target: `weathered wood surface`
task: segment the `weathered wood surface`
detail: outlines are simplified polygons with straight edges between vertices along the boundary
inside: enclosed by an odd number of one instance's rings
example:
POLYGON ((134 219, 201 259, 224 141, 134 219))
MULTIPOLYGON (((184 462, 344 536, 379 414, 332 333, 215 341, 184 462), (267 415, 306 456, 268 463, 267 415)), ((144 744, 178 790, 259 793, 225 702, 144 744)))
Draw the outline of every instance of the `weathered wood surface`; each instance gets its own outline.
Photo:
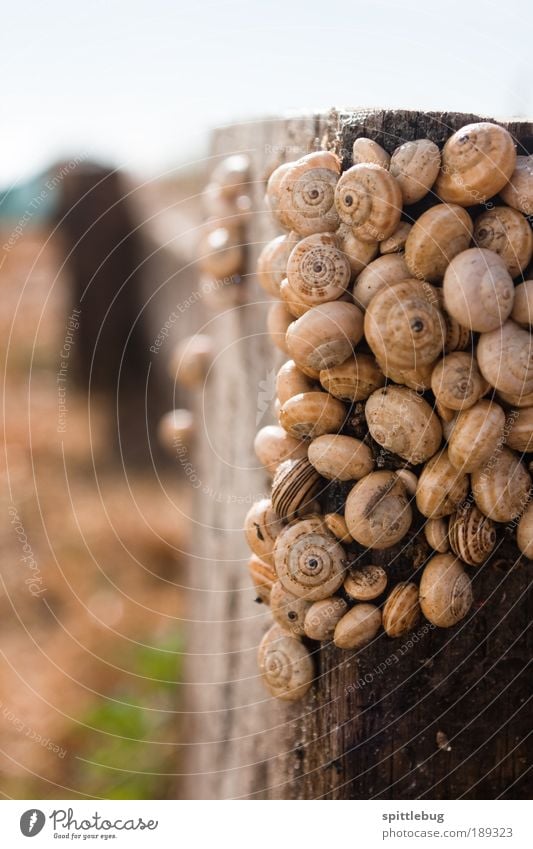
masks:
MULTIPOLYGON (((358 656, 325 645, 315 652, 317 682, 305 700, 293 706, 270 700, 257 676, 256 649, 270 619, 267 609, 255 604, 245 565, 249 557, 240 527, 250 503, 268 492, 268 483, 254 456, 252 444, 257 427, 272 421, 271 411, 261 418, 264 400, 273 396, 273 374, 283 359, 265 335, 267 300, 254 279, 254 263, 261 246, 275 234, 263 206, 264 176, 269 163, 295 159, 312 148, 314 139, 327 139, 347 160, 355 137, 368 135, 390 150, 403 141, 426 136, 439 142, 477 116, 437 113, 357 111, 236 126, 215 133, 213 151, 215 155, 247 150, 253 162, 254 211, 248 230, 248 274, 243 284, 243 304, 207 316, 206 328, 214 337, 218 358, 197 409, 200 441, 193 463, 198 489, 194 552, 189 579, 190 612, 187 681, 187 754, 181 791, 193 798, 514 798, 527 797, 528 672, 531 644, 526 637, 532 609, 526 595, 531 564, 517 565, 497 557, 474 573, 475 606, 470 617, 447 631, 421 625, 413 637, 390 640, 384 634, 358 656), (447 735, 450 749, 436 746, 437 731, 447 735)), ((526 152, 533 152, 533 124, 507 124, 526 152)))

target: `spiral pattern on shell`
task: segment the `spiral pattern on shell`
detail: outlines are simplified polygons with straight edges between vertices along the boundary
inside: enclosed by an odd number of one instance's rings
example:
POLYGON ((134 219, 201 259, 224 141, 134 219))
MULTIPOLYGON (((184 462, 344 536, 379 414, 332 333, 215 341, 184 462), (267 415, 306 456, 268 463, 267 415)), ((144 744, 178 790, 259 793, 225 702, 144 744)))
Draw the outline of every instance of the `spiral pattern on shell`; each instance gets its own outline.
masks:
POLYGON ((313 680, 313 665, 311 657, 307 649, 298 638, 285 631, 279 625, 274 625, 265 635, 261 641, 258 653, 259 669, 267 688, 272 695, 282 700, 293 701, 302 698, 309 689, 313 680))
POLYGON ((335 203, 341 220, 352 227, 354 234, 363 241, 372 243, 385 240, 395 232, 400 221, 402 206, 402 193, 396 181, 387 170, 377 164, 363 163, 354 166, 346 171, 339 180, 335 192, 335 203))
POLYGON ((292 289, 300 299, 311 306, 326 302, 335 300, 344 294, 349 283, 350 277, 350 267, 346 256, 338 249, 335 237, 329 234, 315 234, 301 240, 294 248, 289 257, 287 265, 287 279, 292 289))
POLYGON ((339 218, 334 204, 335 188, 339 177, 340 163, 334 154, 325 151, 304 156, 285 172, 279 187, 279 203, 276 213, 282 225, 302 236, 307 236, 315 233, 335 231, 339 224, 339 218))
POLYGON ((315 601, 326 598, 336 592, 343 583, 345 568, 345 553, 337 539, 324 528, 318 531, 305 519, 286 528, 278 538, 274 555, 276 572, 280 581, 287 590, 297 597, 304 598, 308 601, 315 601))
POLYGON ((448 530, 450 546, 453 552, 466 563, 473 566, 481 565, 489 556, 496 544, 496 531, 493 522, 478 509, 475 504, 465 503, 450 517, 448 530))

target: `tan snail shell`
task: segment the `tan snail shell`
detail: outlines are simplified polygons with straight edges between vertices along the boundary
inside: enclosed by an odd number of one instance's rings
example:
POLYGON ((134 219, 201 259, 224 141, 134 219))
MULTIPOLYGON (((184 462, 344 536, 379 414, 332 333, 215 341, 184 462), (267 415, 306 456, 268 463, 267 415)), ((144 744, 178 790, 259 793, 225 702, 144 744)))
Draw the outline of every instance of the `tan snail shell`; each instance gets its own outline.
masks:
POLYGON ((388 636, 392 638, 398 637, 406 634, 414 628, 420 617, 419 592, 417 584, 406 582, 401 582, 394 587, 386 599, 382 614, 383 627, 388 636))
POLYGON ((194 336, 186 337, 179 343, 174 351, 169 364, 169 375, 183 386, 189 388, 194 388, 202 384, 207 375, 213 358, 213 344, 211 338, 205 334, 195 334, 194 336))
POLYGON ((340 171, 340 160, 331 152, 321 151, 306 155, 293 164, 291 168, 286 170, 279 184, 279 201, 275 214, 282 225, 304 237, 315 233, 335 231, 339 225, 339 219, 334 202, 334 194, 340 171))
POLYGON ((425 364, 413 369, 404 369, 395 367, 388 358, 385 362, 376 357, 376 361, 383 374, 395 383, 406 386, 411 389, 417 392, 424 392, 430 388, 432 369, 433 371, 433 362, 425 364))
POLYGON ((364 400, 374 391, 384 385, 385 377, 372 356, 367 354, 358 354, 349 358, 339 365, 320 371, 320 381, 325 390, 340 400, 352 402, 364 400))
POLYGON ((363 335, 363 317, 361 311, 354 305, 343 302, 331 302, 312 308, 301 317, 292 323, 288 329, 286 340, 290 354, 300 368, 307 366, 319 371, 342 363, 352 354, 354 346, 359 342, 363 335))
POLYGON ((400 480, 404 486, 409 496, 415 496, 418 483, 418 479, 415 473, 408 469, 404 468, 398 470, 395 472, 397 476, 400 480))
POLYGON ((412 519, 412 512, 405 488, 394 472, 378 471, 369 474, 355 484, 348 496, 345 507, 345 518, 347 526, 354 539, 362 545, 374 549, 385 549, 397 543, 408 532, 412 519))
POLYGON ((294 233, 279 236, 273 239, 264 246, 257 260, 257 276, 260 284, 264 291, 275 297, 279 297, 279 290, 281 282, 285 278, 288 259, 293 248, 298 242, 298 236, 294 233))
POLYGON ((269 307, 267 315, 267 329, 271 340, 277 348, 288 354, 288 350, 286 342, 286 336, 287 330, 294 318, 288 310, 282 301, 274 301, 269 307))
POLYGON ((308 453, 308 460, 322 476, 329 480, 358 480, 368 474, 374 468, 374 459, 371 449, 362 441, 353 437, 329 433, 313 440, 309 446, 308 453))
POLYGON ((515 287, 515 293, 512 312, 510 318, 522 327, 528 329, 533 323, 533 280, 526 280, 515 287))
POLYGON ((479 510, 475 504, 465 502, 449 519, 449 538, 452 551, 466 563, 476 567, 486 561, 496 545, 496 530, 492 521, 479 510))
POLYGON ((474 241, 478 247, 494 251, 502 258, 511 276, 516 277, 527 267, 533 254, 533 233, 529 224, 522 214, 510 207, 498 206, 484 212, 476 219, 474 229, 474 241))
POLYGON ((315 439, 325 434, 335 433, 342 428, 346 415, 346 409, 341 401, 332 397, 327 393, 321 392, 309 392, 296 395, 291 398, 282 405, 279 418, 281 426, 292 436, 298 439, 315 439))
POLYGON ((364 137, 360 137, 353 142, 353 165, 371 163, 380 166, 385 169, 389 168, 390 161, 391 157, 378 143, 371 139, 364 137))
POLYGON ((402 206, 402 195, 398 184, 388 171, 381 166, 369 163, 361 163, 350 168, 341 175, 335 190, 335 204, 341 220, 352 227, 354 234, 363 241, 374 243, 383 241, 394 233, 400 221, 402 206))
POLYGON ((361 603, 356 605, 341 618, 337 624, 334 633, 334 645, 342 649, 360 649, 372 641, 379 631, 381 624, 381 611, 373 604, 361 603))
POLYGON ((424 212, 415 222, 408 236, 405 247, 405 261, 413 277, 431 282, 439 282, 443 279, 447 266, 456 255, 467 249, 471 241, 473 229, 472 220, 465 210, 455 205, 439 204, 424 212))
POLYGON ((479 339, 477 350, 477 357, 480 370, 483 376, 493 387, 502 392, 514 395, 526 395, 533 392, 533 341, 529 332, 521 328, 509 319, 502 327, 486 333, 482 333, 479 339))
POLYGON ((487 462, 496 454, 498 447, 503 442, 505 421, 505 415, 501 407, 497 404, 487 400, 480 400, 473 407, 460 413, 455 420, 452 432, 448 441, 448 457, 454 467, 464 472, 472 472, 487 462))
POLYGON ((383 255, 404 251, 407 238, 412 228, 410 223, 401 221, 397 228, 391 236, 381 242, 379 246, 380 253, 383 255))
POLYGON ((282 519, 290 519, 297 515, 303 515, 310 512, 313 507, 315 498, 324 483, 312 465, 308 461, 306 457, 296 460, 288 460, 281 463, 275 473, 272 485, 272 503, 277 514, 282 519))
POLYGON ((483 514, 497 522, 509 522, 516 518, 523 511, 528 499, 531 486, 531 478, 529 472, 516 454, 506 447, 502 447, 499 451, 496 462, 477 469, 472 474, 472 491, 477 505, 483 514))
POLYGON ((521 517, 517 527, 517 543, 518 547, 524 556, 533 561, 533 502, 529 502, 521 517))
POLYGON ((533 214, 533 156, 517 156, 515 169, 512 174, 508 183, 500 191, 501 198, 507 205, 516 209, 525 215, 529 216, 533 214))
POLYGON ((399 386, 389 385, 375 391, 368 399, 365 406, 365 416, 371 436, 381 446, 415 465, 426 461, 438 451, 442 438, 442 430, 439 420, 428 403, 413 390, 399 386))
POLYGON ((288 434, 281 426, 269 425, 260 429, 257 433, 254 442, 254 451, 260 462, 272 476, 280 464, 289 459, 299 459, 307 456, 307 444, 296 439, 288 434))
POLYGON ((533 392, 527 393, 522 392, 514 393, 504 392, 500 390, 497 394, 499 398, 502 402, 510 407, 523 408, 528 408, 533 406, 533 392))
POLYGON ((293 360, 288 360, 282 365, 277 374, 276 379, 276 394, 282 405, 291 398, 298 394, 308 392, 315 391, 317 387, 315 382, 301 371, 296 365, 293 360))
POLYGON ((349 544, 355 542, 349 532, 343 515, 336 513, 329 513, 324 515, 324 522, 329 531, 342 543, 349 544))
POLYGON ((433 370, 431 380, 431 387, 437 402, 450 410, 463 410, 472 406, 486 393, 489 388, 488 384, 479 371, 476 360, 469 354, 465 352, 451 352, 436 364, 433 370))
POLYGON ((446 335, 444 349, 444 353, 448 354, 454 351, 470 349, 472 345, 472 334, 469 328, 464 327, 445 310, 444 306, 444 297, 442 289, 436 288, 434 290, 437 297, 438 304, 442 312, 446 328, 446 335))
POLYGON ((359 601, 370 601, 377 598, 384 592, 387 585, 387 572, 380 566, 371 564, 364 566, 350 569, 344 581, 344 591, 353 599, 359 601))
POLYGON ((198 246, 199 266, 201 271, 216 278, 229 277, 239 272, 244 260, 244 254, 242 246, 237 240, 234 232, 227 227, 220 226, 209 230, 202 237, 198 246))
POLYGON ((504 187, 512 176, 516 163, 516 152, 513 140, 509 132, 501 126, 487 122, 480 122, 464 126, 450 137, 446 143, 442 152, 442 167, 435 185, 435 191, 443 201, 459 204, 466 207, 485 202, 504 187))
POLYGON ((258 597, 263 603, 270 604, 271 591, 274 584, 277 580, 277 576, 274 567, 268 564, 253 553, 248 563, 248 568, 250 576, 258 597))
POLYGON ((276 581, 272 586, 270 598, 270 604, 272 616, 275 622, 288 631, 296 636, 305 636, 304 623, 305 617, 311 605, 311 603, 302 598, 295 596, 284 588, 280 581, 276 581))
POLYGON ((160 443, 170 452, 177 452, 184 449, 188 450, 194 440, 195 430, 195 426, 193 414, 189 410, 183 409, 175 409, 164 414, 159 422, 157 432, 160 443))
POLYGON ((448 533, 448 517, 442 517, 437 519, 427 519, 424 525, 424 534, 427 541, 431 548, 440 553, 446 553, 450 547, 448 533))
POLYGON ((461 253, 452 260, 444 276, 443 289, 445 306, 448 313, 460 323, 472 330, 482 332, 488 332, 500 327, 507 319, 512 309, 514 294, 514 287, 512 279, 502 258, 492 251, 480 248, 471 248, 461 253))
POLYGON ((271 695, 281 700, 294 701, 302 698, 307 692, 311 686, 314 674, 313 665, 310 653, 299 639, 276 624, 270 628, 261 641, 258 653, 259 669, 264 682, 271 695))
POLYGON ((300 317, 311 308, 310 305, 303 301, 301 297, 293 290, 289 283, 287 278, 284 278, 280 285, 279 294, 288 312, 294 318, 298 318, 300 317))
POLYGON ((453 466, 450 462, 447 449, 443 449, 426 463, 419 479, 416 496, 416 503, 419 510, 423 515, 429 518, 440 518, 452 513, 467 496, 469 485, 468 476, 453 466))
POLYGON ((287 162, 279 165, 272 171, 268 179, 265 197, 266 205, 280 224, 277 213, 280 201, 280 187, 283 179, 295 163, 293 162, 287 162))
POLYGON ((244 528, 246 540, 252 552, 269 565, 275 564, 273 554, 275 541, 282 528, 282 522, 273 508, 271 500, 266 498, 258 501, 253 504, 245 517, 244 528))
POLYGON ((443 317, 438 305, 431 300, 431 288, 417 280, 406 280, 378 292, 371 301, 365 314, 364 329, 366 340, 381 364, 404 370, 419 368, 436 360, 442 351, 445 338, 445 326, 443 317))
POLYGON ((365 242, 355 236, 351 228, 345 224, 341 224, 335 235, 337 239, 339 248, 345 255, 353 275, 357 275, 369 263, 375 258, 378 252, 378 247, 377 243, 373 243, 365 242))
POLYGON ((287 264, 287 276, 288 282, 295 295, 310 306, 314 306, 326 302, 335 300, 344 294, 349 284, 351 272, 349 262, 344 254, 337 246, 337 241, 334 235, 327 233, 318 233, 307 237, 298 242, 290 254, 287 264))
POLYGON ((304 598, 308 601, 315 601, 329 597, 339 589, 343 582, 345 570, 345 552, 336 538, 325 529, 321 517, 312 517, 292 524, 285 528, 278 537, 274 553, 276 573, 283 586, 297 597, 304 598), (318 524, 319 519, 323 524, 318 524))
POLYGON ((401 190, 404 204, 409 205, 418 201, 429 192, 436 180, 440 169, 441 161, 440 151, 436 144, 428 139, 420 139, 413 141, 408 141, 396 148, 392 155, 390 165, 390 173, 396 178, 401 190))
POLYGON ((529 453, 533 451, 533 407, 521 409, 514 409, 510 411, 505 427, 506 435, 506 443, 510 448, 520 452, 524 452, 529 453))
POLYGON ((348 610, 348 605, 342 598, 333 596, 328 598, 317 601, 312 604, 307 612, 304 623, 305 635, 309 638, 314 640, 323 641, 332 639, 337 623, 348 610))
POLYGON ((353 294, 354 302, 362 309, 366 309, 376 293, 387 287, 406 279, 410 276, 403 254, 393 253, 379 257, 369 264, 359 275, 353 287, 353 294))
POLYGON ((423 614, 435 626, 444 628, 453 626, 466 616, 471 607, 473 599, 470 579, 464 570, 462 562, 452 554, 439 554, 430 559, 422 574, 419 591, 419 602, 423 614))

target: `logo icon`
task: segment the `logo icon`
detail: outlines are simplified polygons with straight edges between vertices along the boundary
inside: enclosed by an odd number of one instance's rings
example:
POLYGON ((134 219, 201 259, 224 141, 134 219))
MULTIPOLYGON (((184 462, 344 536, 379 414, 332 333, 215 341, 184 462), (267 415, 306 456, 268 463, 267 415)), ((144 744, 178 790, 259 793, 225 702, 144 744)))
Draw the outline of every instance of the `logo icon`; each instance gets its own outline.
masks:
POLYGON ((33 837, 40 833, 45 824, 46 818, 44 813, 38 809, 30 809, 23 813, 20 819, 20 829, 23 835, 27 837, 33 837))

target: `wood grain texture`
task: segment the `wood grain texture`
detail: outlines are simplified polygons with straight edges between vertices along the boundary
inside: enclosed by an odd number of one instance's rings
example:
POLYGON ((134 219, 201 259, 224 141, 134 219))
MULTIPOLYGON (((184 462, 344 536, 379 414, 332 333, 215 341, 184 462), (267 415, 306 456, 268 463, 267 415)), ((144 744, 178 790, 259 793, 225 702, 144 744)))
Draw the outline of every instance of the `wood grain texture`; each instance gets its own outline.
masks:
MULTIPOLYGON (((532 642, 527 637, 532 610, 526 594, 532 563, 523 561, 513 566, 517 553, 510 542, 473 574, 475 605, 470 616, 454 628, 443 631, 422 623, 414 635, 390 641, 382 632, 372 645, 357 655, 324 645, 314 651, 318 680, 304 701, 291 706, 270 700, 257 677, 256 656, 258 642, 271 621, 267 610, 256 604, 245 566, 248 556, 240 527, 250 503, 268 492, 268 482, 254 457, 252 443, 257 428, 272 421, 270 412, 261 418, 261 393, 268 397, 273 372, 283 360, 265 335, 267 298, 258 287, 252 270, 259 250, 275 233, 263 206, 264 181, 269 166, 304 154, 318 138, 339 151, 348 167, 354 139, 369 135, 391 152, 402 141, 426 136, 441 144, 453 131, 477 117, 452 113, 353 110, 306 118, 234 126, 214 133, 213 155, 246 150, 251 154, 254 204, 248 231, 248 274, 241 285, 242 305, 207 317, 218 355, 213 374, 196 410, 201 432, 194 463, 198 487, 194 556, 189 575, 190 616, 187 683, 188 756, 183 786, 191 798, 407 799, 418 798, 523 798, 531 791, 527 784, 528 670, 532 642), (437 746, 437 731, 447 735, 450 749, 437 746)), ((507 124, 524 152, 533 152, 533 124, 507 124)), ((406 555, 394 561, 397 575, 413 573, 412 563, 406 555)))

